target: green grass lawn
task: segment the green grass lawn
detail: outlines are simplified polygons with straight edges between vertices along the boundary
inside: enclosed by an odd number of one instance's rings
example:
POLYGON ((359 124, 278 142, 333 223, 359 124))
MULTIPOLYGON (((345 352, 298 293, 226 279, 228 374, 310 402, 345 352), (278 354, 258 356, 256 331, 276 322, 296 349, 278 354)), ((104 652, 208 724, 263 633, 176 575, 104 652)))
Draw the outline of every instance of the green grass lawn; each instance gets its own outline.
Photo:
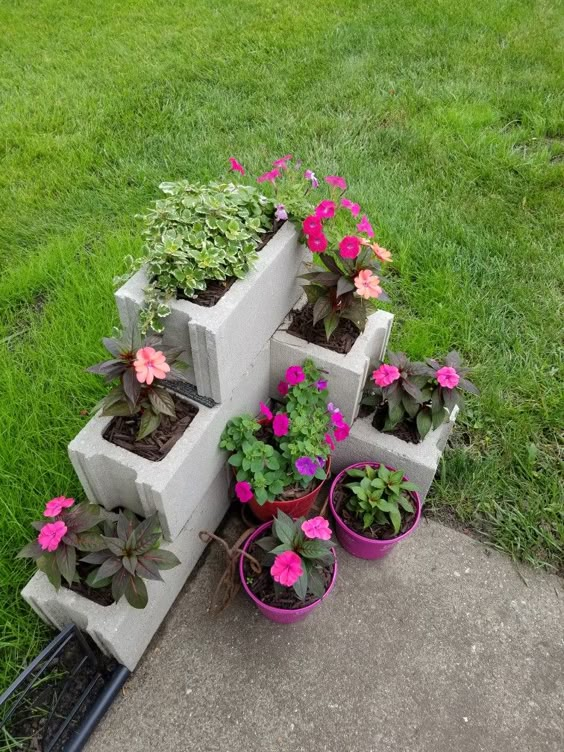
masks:
POLYGON ((320 174, 342 174, 376 226, 378 242, 395 252, 395 273, 389 288, 396 320, 392 346, 417 358, 457 348, 475 369, 473 379, 483 391, 464 414, 430 500, 433 509, 479 531, 487 541, 522 560, 562 570, 564 559, 564 505, 558 472, 557 438, 564 418, 559 357, 562 257, 558 244, 563 208, 564 125, 562 92, 562 18, 557 0, 393 1, 327 0, 281 3, 274 0, 98 0, 23 0, 0 5, 0 348, 0 522, 0 689, 35 652, 47 633, 17 595, 33 568, 13 557, 29 536, 45 501, 54 496, 82 494, 66 454, 66 445, 88 418, 84 414, 102 394, 102 386, 83 369, 104 355, 98 341, 118 322, 112 299, 112 277, 124 271, 123 256, 141 247, 136 214, 158 196, 157 183, 184 177, 202 181, 220 175, 233 154, 255 173, 282 153, 293 152, 320 174))

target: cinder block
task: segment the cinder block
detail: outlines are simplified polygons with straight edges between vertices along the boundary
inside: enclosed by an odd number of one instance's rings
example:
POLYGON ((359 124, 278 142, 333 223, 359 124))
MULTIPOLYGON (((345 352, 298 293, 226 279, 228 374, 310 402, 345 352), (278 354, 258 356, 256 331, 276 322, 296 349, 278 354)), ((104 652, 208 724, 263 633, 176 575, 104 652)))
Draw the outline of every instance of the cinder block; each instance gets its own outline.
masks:
POLYGON ((257 414, 260 400, 266 400, 268 393, 270 366, 269 347, 268 343, 260 353, 253 366, 244 375, 239 386, 227 401, 212 408, 196 404, 199 411, 184 434, 165 457, 159 462, 150 461, 104 439, 103 434, 112 418, 99 415, 90 420, 69 445, 69 457, 89 499, 109 509, 121 506, 128 508, 140 515, 147 516, 155 511, 159 512, 163 533, 167 540, 174 540, 189 519, 203 494, 226 461, 228 454, 218 448, 220 437, 228 420, 242 413, 257 414))
POLYGON ((422 501, 424 501, 433 480, 442 454, 454 425, 458 408, 455 408, 449 421, 442 424, 438 429, 430 431, 422 442, 415 444, 404 441, 390 434, 377 431, 371 424, 372 416, 357 419, 353 424, 348 438, 337 445, 332 457, 332 471, 336 473, 353 464, 365 461, 377 461, 404 471, 411 481, 417 484, 422 501))
POLYGON ((104 653, 111 656, 133 671, 205 548, 205 544, 199 539, 198 534, 203 528, 212 531, 216 529, 228 509, 228 478, 224 466, 211 485, 200 499, 190 518, 174 542, 162 546, 174 553, 182 562, 176 568, 162 572, 163 582, 146 580, 149 600, 145 609, 133 609, 123 597, 118 603, 104 607, 64 587, 56 591, 44 573, 38 571, 22 590, 22 597, 46 623, 59 629, 72 622, 88 634, 104 653))
MULTIPOLYGON (((301 285, 297 277, 308 254, 298 239, 298 234, 290 222, 286 222, 262 250, 255 265, 245 278, 237 281, 215 306, 207 308, 185 300, 174 300, 170 303, 171 313, 165 320, 164 344, 183 347, 186 360, 191 364, 187 378, 195 384, 199 394, 211 398, 219 403, 227 400, 259 353, 301 294, 301 285)), ((116 292, 115 297, 121 321, 124 326, 137 317, 143 304, 143 289, 148 285, 144 270, 140 270, 116 292)))
MULTIPOLYGON (((370 315, 364 332, 358 337, 350 351, 344 355, 306 341, 288 333, 287 329, 290 323, 289 316, 273 336, 271 342, 271 374, 270 395, 273 399, 279 396, 277 386, 289 366, 302 363, 306 358, 311 358, 318 367, 327 372, 329 395, 331 400, 341 411, 348 422, 352 422, 357 416, 370 365, 381 359, 385 352, 393 321, 393 315, 384 311, 377 311, 370 315)), ((298 308, 305 304, 305 297, 300 300, 298 308)))

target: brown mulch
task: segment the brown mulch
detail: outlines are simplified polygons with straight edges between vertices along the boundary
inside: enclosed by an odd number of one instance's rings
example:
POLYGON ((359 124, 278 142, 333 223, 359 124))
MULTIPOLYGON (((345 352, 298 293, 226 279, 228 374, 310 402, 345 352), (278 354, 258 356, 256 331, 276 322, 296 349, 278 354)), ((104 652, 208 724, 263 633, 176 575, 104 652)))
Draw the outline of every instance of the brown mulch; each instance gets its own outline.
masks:
POLYGON ((167 455, 189 426, 198 411, 194 405, 171 395, 175 405, 176 419, 166 416, 162 417, 160 425, 153 433, 139 441, 135 438, 139 429, 140 416, 117 416, 112 420, 104 433, 103 438, 112 443, 151 461, 159 462, 167 455))
POLYGON ((323 321, 318 322, 314 328, 313 321, 313 305, 307 304, 302 309, 292 311, 292 318, 288 332, 308 342, 342 354, 347 354, 353 346, 360 333, 357 327, 348 319, 342 319, 328 341, 326 337, 323 321))
MULTIPOLYGON (((413 524, 416 515, 415 511, 411 514, 402 513, 402 524, 399 533, 395 533, 391 522, 384 525, 380 524, 374 524, 369 528, 364 529, 361 521, 347 510, 345 505, 352 492, 340 484, 335 489, 333 499, 335 508, 343 522, 351 529, 358 534, 369 539, 386 540, 392 539, 398 537, 410 529, 413 524)), ((352 478, 348 482, 354 482, 352 478)))
MULTIPOLYGON (((385 433, 396 437, 409 443, 417 444, 422 442, 418 432, 415 420, 409 419, 405 419, 398 424, 390 431, 385 431, 385 433)), ((359 417, 366 417, 373 414, 372 426, 378 431, 383 432, 387 411, 387 405, 381 405, 375 410, 371 406, 362 405, 359 413, 359 417)))

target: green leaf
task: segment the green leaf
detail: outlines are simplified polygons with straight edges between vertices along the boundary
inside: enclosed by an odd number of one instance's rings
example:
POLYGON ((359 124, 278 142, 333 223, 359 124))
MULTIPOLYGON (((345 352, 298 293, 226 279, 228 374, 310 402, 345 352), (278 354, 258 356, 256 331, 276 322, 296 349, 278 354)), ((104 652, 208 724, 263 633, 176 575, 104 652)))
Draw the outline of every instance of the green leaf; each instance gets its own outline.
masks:
POLYGON ((76 535, 76 549, 80 551, 89 551, 94 552, 101 551, 107 547, 100 533, 87 531, 76 535))
POLYGON ((328 297, 324 296, 317 299, 313 306, 313 325, 316 326, 316 324, 330 314, 332 309, 331 303, 328 297))
POLYGON ((128 575, 125 585, 124 594, 129 604, 133 607, 139 609, 145 608, 148 602, 148 595, 145 583, 140 577, 128 575))
POLYGON ((327 340, 329 340, 340 322, 340 318, 338 314, 332 313, 324 317, 324 327, 327 340))
POLYGON ((396 534, 397 535, 401 528, 401 515, 397 507, 394 507, 394 509, 390 511, 390 518, 396 534))
POLYGON ((112 581, 110 577, 100 580, 96 580, 96 571, 94 570, 88 574, 85 581, 88 586, 92 588, 98 589, 106 587, 110 585, 112 581))
POLYGON ((277 516, 274 520, 273 525, 273 531, 276 537, 283 543, 291 545, 292 543, 295 532, 295 528, 294 521, 287 515, 283 511, 279 510, 277 516))
POLYGON ((111 557, 106 559, 100 566, 97 571, 93 581, 98 581, 110 577, 112 577, 122 569, 122 558, 111 557))
POLYGON ((103 539, 111 553, 117 556, 123 556, 125 549, 125 542, 118 538, 110 537, 106 536, 102 536, 103 539))
POLYGON ((61 544, 55 551, 56 564, 62 576, 70 585, 73 582, 76 570, 76 551, 74 547, 61 544))
POLYGON ((278 545, 278 541, 275 537, 271 536, 266 536, 255 542, 263 551, 269 552, 278 545))
POLYGON ((143 563, 148 561, 155 564, 160 570, 168 570, 178 566, 180 562, 176 555, 165 549, 153 549, 142 556, 143 563))
POLYGON ((150 403, 156 413, 164 414, 174 418, 176 417, 175 407, 174 402, 170 394, 165 389, 157 387, 153 387, 148 393, 150 403))
POLYGON ((119 571, 113 576, 111 581, 112 591, 112 596, 115 602, 118 602, 123 595, 124 595, 127 584, 127 581, 131 576, 122 566, 119 571))
POLYGON ((424 438, 431 429, 432 424, 432 420, 428 410, 421 410, 417 416, 416 422, 417 428, 421 438, 424 438))
POLYGON ((35 560, 44 555, 45 551, 41 547, 37 541, 37 539, 26 544, 22 549, 16 556, 16 558, 31 558, 35 560))
POLYGON ((308 583, 308 574, 305 568, 302 574, 294 584, 293 587, 294 591, 299 599, 303 601, 307 595, 308 583))
POLYGON ((322 598, 325 593, 325 585, 324 581, 319 572, 314 569, 312 569, 309 573, 308 587, 310 591, 314 596, 318 598, 322 598))
POLYGON ((138 433, 135 440, 139 441, 152 433, 160 425, 161 417, 158 413, 154 413, 152 409, 146 408, 142 414, 138 433))
POLYGON ((39 569, 46 574, 51 584, 58 590, 61 585, 61 574, 57 566, 56 560, 54 552, 48 552, 39 558, 36 563, 38 568, 39 569))

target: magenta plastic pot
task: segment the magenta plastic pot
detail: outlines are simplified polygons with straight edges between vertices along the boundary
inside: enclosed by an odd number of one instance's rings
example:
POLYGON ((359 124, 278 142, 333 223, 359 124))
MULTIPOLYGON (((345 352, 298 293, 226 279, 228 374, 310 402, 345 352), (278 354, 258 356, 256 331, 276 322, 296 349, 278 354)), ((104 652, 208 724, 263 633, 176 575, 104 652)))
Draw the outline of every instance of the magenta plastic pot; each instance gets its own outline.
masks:
MULTIPOLYGON (((294 609, 282 609, 267 605, 257 598, 252 592, 247 584, 244 572, 244 557, 240 556, 239 569, 242 586, 249 597, 265 617, 272 621, 283 624, 292 624, 304 620, 312 611, 316 609, 329 594, 335 585, 337 574, 337 560, 335 555, 334 561, 334 565, 332 577, 328 587, 323 597, 311 604, 302 608, 294 609)), ((269 521, 259 526, 243 544, 243 550, 247 551, 254 541, 271 528, 273 522, 269 521)), ((334 549, 332 554, 336 555, 334 549)))
MULTIPOLYGON (((412 526, 402 534, 395 538, 384 540, 368 538, 359 534, 347 526, 340 516, 335 508, 333 497, 336 488, 343 480, 348 470, 356 468, 362 468, 368 465, 378 468, 381 463, 373 462, 361 462, 349 466, 339 473, 331 485, 329 500, 330 506, 335 523, 337 539, 343 548, 350 554, 359 558, 370 560, 382 558, 389 554, 394 547, 413 533, 419 523, 421 515, 421 503, 419 495, 415 492, 409 492, 416 505, 416 513, 412 526)), ((386 465, 390 471, 396 469, 386 465)), ((404 480, 409 480, 405 475, 404 480)))

